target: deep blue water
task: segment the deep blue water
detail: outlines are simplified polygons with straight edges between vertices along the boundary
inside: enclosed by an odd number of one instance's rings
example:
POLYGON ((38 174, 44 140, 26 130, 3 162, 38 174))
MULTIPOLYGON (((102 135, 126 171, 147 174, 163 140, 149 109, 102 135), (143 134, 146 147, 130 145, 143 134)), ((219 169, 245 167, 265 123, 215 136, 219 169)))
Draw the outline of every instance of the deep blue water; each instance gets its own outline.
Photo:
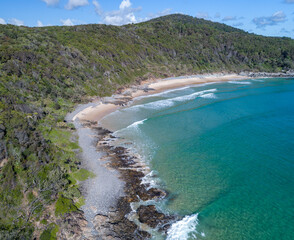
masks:
POLYGON ((108 115, 102 122, 106 126, 115 126, 116 134, 134 143, 136 149, 149 164, 155 176, 153 180, 170 192, 170 198, 159 206, 165 211, 175 213, 185 217, 182 221, 174 224, 168 235, 168 239, 206 239, 210 240, 253 239, 280 239, 294 239, 294 79, 259 79, 255 80, 235 81, 188 87, 138 99, 132 106, 108 115))

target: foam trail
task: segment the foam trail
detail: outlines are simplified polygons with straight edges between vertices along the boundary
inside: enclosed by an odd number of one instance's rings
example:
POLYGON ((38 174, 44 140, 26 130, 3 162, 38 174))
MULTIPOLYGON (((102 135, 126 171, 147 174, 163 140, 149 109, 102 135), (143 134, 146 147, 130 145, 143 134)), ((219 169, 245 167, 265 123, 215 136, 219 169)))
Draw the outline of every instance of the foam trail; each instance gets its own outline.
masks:
POLYGON ((142 119, 144 120, 137 121, 126 127, 129 128, 135 127, 136 128, 140 125, 144 123, 144 121, 148 120, 146 119, 142 119))
POLYGON ((131 129, 131 128, 136 130, 137 132, 139 129, 139 127, 138 126, 143 124, 145 120, 146 121, 147 119, 148 118, 141 120, 135 122, 124 128, 118 130, 113 133, 115 137, 116 136, 117 137, 118 135, 116 134, 119 134, 127 129, 131 129))
POLYGON ((229 83, 235 84, 246 85, 253 84, 251 82, 245 81, 229 81, 229 83))
POLYGON ((216 92, 218 90, 216 89, 208 89, 210 90, 205 90, 193 93, 193 94, 182 96, 171 99, 172 100, 176 102, 178 102, 190 100, 197 98, 195 97, 200 97, 205 94, 208 93, 216 92))
POLYGON ((264 82, 264 80, 258 79, 252 79, 252 81, 259 82, 264 82))
POLYGON ((148 190, 153 187, 157 187, 161 184, 159 184, 159 179, 156 177, 158 173, 156 171, 152 170, 152 171, 145 175, 142 179, 141 184, 147 184, 151 185, 147 188, 148 190))
POLYGON ((209 93, 199 96, 202 98, 212 99, 216 99, 217 98, 215 94, 213 93, 209 93))
POLYGON ((217 89, 207 89, 209 90, 205 90, 197 92, 187 95, 177 97, 169 99, 161 100, 144 104, 140 105, 136 105, 128 108, 127 110, 137 110, 138 108, 157 109, 157 110, 160 109, 173 106, 176 102, 181 102, 195 99, 196 98, 208 93, 212 93, 217 91, 217 89))
MULTIPOLYGON (((190 237, 194 237, 192 238, 197 239, 196 232, 197 234, 196 227, 198 224, 198 214, 192 214, 194 215, 187 216, 185 217, 181 220, 174 223, 170 228, 167 233, 167 240, 185 240, 189 238, 190 237)), ((201 233, 202 236, 206 234, 202 233, 201 233)))

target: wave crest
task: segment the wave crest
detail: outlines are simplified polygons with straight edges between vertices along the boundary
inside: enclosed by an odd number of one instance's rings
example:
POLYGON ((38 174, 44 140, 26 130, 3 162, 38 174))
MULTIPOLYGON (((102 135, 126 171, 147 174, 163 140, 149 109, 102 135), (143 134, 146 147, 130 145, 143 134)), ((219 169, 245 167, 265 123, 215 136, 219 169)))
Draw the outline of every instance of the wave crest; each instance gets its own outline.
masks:
POLYGON ((229 81, 229 83, 234 84, 247 85, 253 84, 251 83, 253 82, 245 81, 229 81))
MULTIPOLYGON (((198 224, 198 214, 192 214, 194 215, 187 216, 185 217, 181 220, 174 223, 170 228, 167 233, 167 240, 185 240, 189 238, 190 237, 194 237, 192 238, 197 239, 196 233, 199 233, 196 231, 196 227, 198 224)), ((203 236, 205 236, 204 232, 200 234, 203 236)))
POLYGON ((200 97, 204 95, 209 93, 213 93, 217 91, 217 89, 207 89, 209 90, 205 90, 197 92, 187 95, 177 97, 173 98, 156 101, 144 104, 138 105, 133 106, 128 108, 128 110, 137 110, 138 108, 157 109, 161 109, 166 107, 170 107, 174 105, 174 104, 178 102, 182 102, 192 100, 198 97, 200 97))
POLYGON ((144 120, 137 121, 133 123, 126 127, 128 128, 132 128, 132 127, 136 128, 140 125, 144 123, 144 121, 148 120, 146 119, 142 119, 144 120))

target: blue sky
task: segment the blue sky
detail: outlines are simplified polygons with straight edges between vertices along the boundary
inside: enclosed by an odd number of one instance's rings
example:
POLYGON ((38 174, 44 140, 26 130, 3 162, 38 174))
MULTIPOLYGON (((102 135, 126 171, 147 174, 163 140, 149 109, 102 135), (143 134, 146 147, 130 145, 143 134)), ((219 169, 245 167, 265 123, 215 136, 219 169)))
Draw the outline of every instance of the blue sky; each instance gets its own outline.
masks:
POLYGON ((175 13, 187 14, 191 16, 204 18, 212 21, 221 22, 242 29, 246 31, 269 36, 285 36, 294 38, 294 0, 221 0, 164 0, 0 0, 0 24, 9 24, 32 26, 63 25, 71 25, 95 23, 101 23, 119 25, 144 21, 159 16, 175 13))

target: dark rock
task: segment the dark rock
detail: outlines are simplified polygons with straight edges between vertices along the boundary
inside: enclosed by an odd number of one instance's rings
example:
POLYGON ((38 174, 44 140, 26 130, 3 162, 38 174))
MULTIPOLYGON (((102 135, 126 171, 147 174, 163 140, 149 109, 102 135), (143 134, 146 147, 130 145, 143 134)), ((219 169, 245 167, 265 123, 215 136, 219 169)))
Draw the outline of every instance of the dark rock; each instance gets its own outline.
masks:
POLYGON ((148 190, 147 193, 149 196, 149 198, 156 199, 162 199, 166 197, 167 196, 166 192, 163 191, 159 189, 153 188, 152 188, 148 190))
POLYGON ((85 219, 83 215, 83 212, 79 211, 75 211, 77 212, 73 212, 65 214, 64 218, 58 222, 59 227, 60 231, 58 233, 58 239, 62 239, 66 240, 68 239, 77 240, 81 239, 82 234, 84 231, 88 223, 85 219))
POLYGON ((271 73, 267 72, 242 72, 238 75, 252 77, 254 78, 257 78, 262 77, 260 78, 267 77, 294 77, 294 72, 290 70, 286 72, 271 73))
POLYGON ((94 128, 98 133, 99 136, 105 136, 107 134, 113 133, 112 132, 106 129, 101 127, 96 127, 98 128, 94 128))
POLYGON ((144 93, 145 92, 154 91, 155 89, 147 87, 145 88, 143 88, 144 93))
POLYGON ((140 206, 137 210, 137 212, 139 216, 139 221, 142 223, 144 223, 153 228, 157 227, 158 224, 164 219, 165 215, 162 213, 157 212, 156 208, 154 205, 150 205, 148 206, 140 206))
MULTIPOLYGON (((101 235, 101 239, 147 239, 151 237, 149 233, 140 230, 138 226, 133 222, 127 219, 127 216, 131 211, 130 203, 133 202, 162 199, 167 195, 164 191, 155 188, 147 189, 148 185, 142 184, 142 179, 145 175, 136 164, 138 161, 135 156, 129 155, 128 149, 124 147, 115 147, 110 144, 109 138, 114 138, 109 131, 101 128, 94 127, 99 135, 97 146, 98 150, 105 153, 108 161, 107 166, 117 169, 120 173, 121 177, 125 183, 124 191, 126 195, 118 200, 116 208, 114 209, 106 215, 97 215, 94 222, 95 228, 101 235)), ((158 226, 161 231, 166 231, 175 218, 174 216, 166 216, 165 214, 158 212, 154 206, 142 206, 138 208, 139 221, 153 228, 158 226)))
POLYGON ((125 198, 120 198, 118 202, 117 209, 115 209, 107 215, 99 214, 94 218, 94 223, 95 229, 98 233, 101 239, 136 239, 147 239, 151 237, 149 233, 142 231, 138 230, 138 228, 136 224, 128 220, 125 215, 131 211, 130 205, 125 198))
POLYGON ((159 227, 160 230, 162 230, 166 231, 171 224, 175 219, 175 217, 170 216, 166 216, 165 214, 158 212, 155 206, 153 205, 149 205, 147 206, 140 206, 137 210, 138 215, 139 217, 139 221, 142 223, 146 224, 151 227, 154 228, 159 227))

